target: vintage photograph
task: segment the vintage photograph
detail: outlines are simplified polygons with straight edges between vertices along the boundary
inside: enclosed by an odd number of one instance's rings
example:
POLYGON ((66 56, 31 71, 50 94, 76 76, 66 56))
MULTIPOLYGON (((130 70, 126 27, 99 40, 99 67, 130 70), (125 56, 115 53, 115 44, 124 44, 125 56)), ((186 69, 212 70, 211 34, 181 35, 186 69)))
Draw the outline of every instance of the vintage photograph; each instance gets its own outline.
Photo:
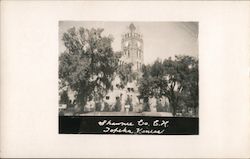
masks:
POLYGON ((150 1, 138 1, 124 0, 114 1, 90 0, 78 1, 73 0, 59 1, 38 0, 34 1, 26 1, 0 0, 1 60, 0 138, 0 158, 186 158, 250 158, 250 30, 250 1, 203 1, 199 0, 193 1, 150 1))
POLYGON ((59 116, 81 116, 79 117, 96 116, 96 118, 103 116, 115 116, 120 117, 124 116, 155 117, 173 117, 198 118, 199 114, 199 82, 198 47, 198 22, 117 22, 73 21, 59 21, 59 116))

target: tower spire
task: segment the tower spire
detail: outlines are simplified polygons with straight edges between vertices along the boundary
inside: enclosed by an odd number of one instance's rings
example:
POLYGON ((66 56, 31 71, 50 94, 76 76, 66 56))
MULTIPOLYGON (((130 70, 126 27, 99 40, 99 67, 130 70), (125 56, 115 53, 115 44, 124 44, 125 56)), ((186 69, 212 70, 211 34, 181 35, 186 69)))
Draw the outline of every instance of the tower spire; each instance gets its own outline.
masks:
POLYGON ((136 28, 134 24, 132 22, 129 26, 129 28, 131 32, 134 32, 136 28))

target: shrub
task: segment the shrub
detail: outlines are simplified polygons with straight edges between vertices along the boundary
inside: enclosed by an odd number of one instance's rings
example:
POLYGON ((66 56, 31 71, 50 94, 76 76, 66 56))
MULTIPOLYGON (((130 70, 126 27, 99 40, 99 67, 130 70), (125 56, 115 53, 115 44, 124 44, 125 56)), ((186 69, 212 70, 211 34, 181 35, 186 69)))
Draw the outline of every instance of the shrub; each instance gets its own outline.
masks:
POLYGON ((129 111, 133 111, 133 108, 132 99, 128 96, 125 102, 125 105, 130 105, 129 110, 129 111))
POLYGON ((121 111, 121 103, 120 99, 117 99, 115 104, 114 107, 114 111, 118 112, 121 111))
POLYGON ((101 102, 96 102, 95 105, 96 110, 95 108, 96 111, 101 111, 101 102))
POLYGON ((160 101, 161 100, 157 100, 156 105, 157 112, 165 112, 166 111, 166 107, 164 107, 160 101))
POLYGON ((67 91, 63 91, 61 95, 60 94, 60 98, 59 103, 62 104, 67 104, 67 106, 70 102, 67 91))
POLYGON ((150 108, 148 98, 144 98, 143 103, 143 110, 141 111, 146 111, 146 112, 150 111, 150 108))
POLYGON ((106 101, 104 104, 104 110, 102 111, 109 112, 110 110, 110 106, 106 101))

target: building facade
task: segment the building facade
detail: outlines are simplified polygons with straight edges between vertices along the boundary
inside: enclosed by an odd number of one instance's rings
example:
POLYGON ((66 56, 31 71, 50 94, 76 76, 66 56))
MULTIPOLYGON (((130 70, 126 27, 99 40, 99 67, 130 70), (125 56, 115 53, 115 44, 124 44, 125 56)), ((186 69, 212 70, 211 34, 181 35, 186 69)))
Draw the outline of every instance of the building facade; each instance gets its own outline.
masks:
MULTIPOLYGON (((128 32, 123 35, 122 34, 121 48, 122 56, 120 59, 120 65, 127 64, 132 64, 132 71, 140 74, 143 63, 143 43, 142 34, 139 33, 136 29, 135 24, 131 23, 128 28, 128 32)), ((126 99, 127 101, 129 97, 131 101, 132 102, 130 107, 134 107, 130 110, 137 112, 135 111, 140 111, 142 104, 139 99, 139 93, 137 84, 136 80, 133 81, 128 83, 123 89, 116 87, 120 84, 120 80, 118 76, 117 75, 112 83, 114 89, 108 93, 104 101, 110 104, 110 105, 114 105, 118 99, 121 101, 121 111, 124 111, 126 103, 126 99)))

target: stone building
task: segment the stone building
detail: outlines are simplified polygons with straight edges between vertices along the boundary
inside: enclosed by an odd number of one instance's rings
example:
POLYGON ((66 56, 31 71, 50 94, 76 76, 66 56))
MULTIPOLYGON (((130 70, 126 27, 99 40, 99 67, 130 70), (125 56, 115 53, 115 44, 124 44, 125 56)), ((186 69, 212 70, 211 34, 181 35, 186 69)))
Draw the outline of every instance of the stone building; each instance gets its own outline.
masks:
MULTIPOLYGON (((122 36, 121 46, 122 56, 120 59, 120 65, 132 63, 132 71, 136 72, 140 74, 143 63, 143 43, 142 34, 136 31, 136 26, 132 23, 131 23, 128 28, 128 32, 123 35, 122 36)), ((121 111, 124 111, 125 103, 128 98, 132 101, 132 105, 131 106, 133 111, 140 111, 142 104, 139 99, 138 97, 139 95, 138 88, 136 80, 133 81, 128 83, 123 89, 118 87, 120 83, 120 79, 117 75, 112 83, 114 89, 107 94, 104 100, 106 102, 113 107, 116 102, 117 99, 121 100, 121 111)))
MULTIPOLYGON (((128 32, 122 35, 121 47, 122 51, 122 56, 120 60, 120 66, 127 62, 127 64, 132 63, 132 70, 133 72, 137 72, 139 76, 142 74, 141 69, 144 62, 143 41, 142 34, 139 33, 133 23, 131 23, 128 28, 128 32)), ((124 111, 125 103, 128 97, 129 98, 130 98, 133 104, 129 107, 133 107, 132 110, 134 112, 138 112, 142 111, 143 104, 143 100, 139 100, 139 93, 138 88, 137 81, 135 80, 129 83, 122 89, 118 87, 120 80, 118 76, 117 75, 115 79, 113 82, 113 91, 110 91, 107 95, 105 101, 106 102, 113 106, 115 104, 116 100, 121 100, 121 111, 124 111)), ((169 102, 168 98, 164 97, 160 98, 150 97, 149 99, 149 103, 150 111, 153 112, 157 112, 157 108, 156 107, 157 103, 159 103, 170 113, 169 102)))

